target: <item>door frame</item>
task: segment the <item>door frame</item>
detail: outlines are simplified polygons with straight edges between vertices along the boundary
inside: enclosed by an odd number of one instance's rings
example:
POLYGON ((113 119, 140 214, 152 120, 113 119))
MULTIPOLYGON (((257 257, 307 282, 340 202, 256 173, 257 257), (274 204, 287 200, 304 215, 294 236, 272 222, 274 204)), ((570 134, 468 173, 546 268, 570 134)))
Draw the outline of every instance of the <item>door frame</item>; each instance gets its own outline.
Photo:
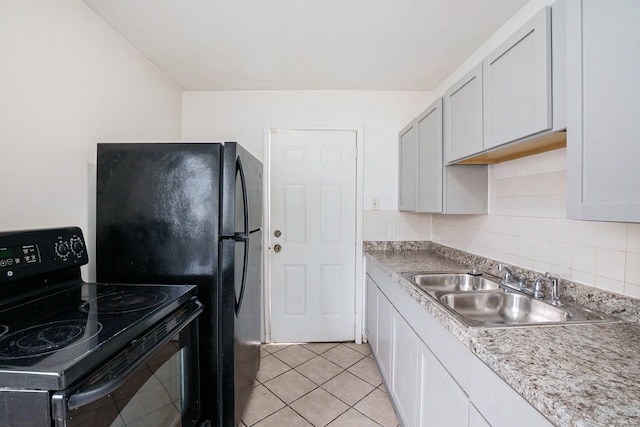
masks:
POLYGON ((264 334, 263 341, 267 343, 271 342, 271 295, 270 256, 271 252, 270 237, 272 233, 270 219, 270 184, 271 162, 271 129, 310 131, 353 131, 356 135, 356 214, 355 261, 354 332, 356 344, 361 344, 363 337, 363 309, 364 305, 363 252, 362 222, 363 196, 364 124, 358 123, 312 124, 287 124, 267 123, 264 127, 263 195, 264 199, 263 224, 263 273, 263 316, 264 334))

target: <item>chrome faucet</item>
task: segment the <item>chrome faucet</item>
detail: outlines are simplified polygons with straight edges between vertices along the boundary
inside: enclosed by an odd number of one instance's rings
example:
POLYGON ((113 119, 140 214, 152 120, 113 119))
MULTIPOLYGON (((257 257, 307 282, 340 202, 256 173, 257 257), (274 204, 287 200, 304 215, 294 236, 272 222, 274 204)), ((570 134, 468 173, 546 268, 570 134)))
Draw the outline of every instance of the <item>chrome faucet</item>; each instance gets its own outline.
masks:
POLYGON ((503 264, 499 264, 498 271, 504 271, 504 275, 501 284, 515 289, 514 281, 517 285, 518 290, 525 287, 525 278, 514 273, 514 271, 509 267, 503 264))
POLYGON ((515 274, 511 268, 505 265, 500 264, 498 267, 498 271, 504 271, 504 277, 500 284, 504 287, 521 292, 539 299, 545 298, 542 288, 542 284, 548 279, 544 278, 538 278, 535 282, 534 287, 530 288, 526 286, 525 277, 515 274))

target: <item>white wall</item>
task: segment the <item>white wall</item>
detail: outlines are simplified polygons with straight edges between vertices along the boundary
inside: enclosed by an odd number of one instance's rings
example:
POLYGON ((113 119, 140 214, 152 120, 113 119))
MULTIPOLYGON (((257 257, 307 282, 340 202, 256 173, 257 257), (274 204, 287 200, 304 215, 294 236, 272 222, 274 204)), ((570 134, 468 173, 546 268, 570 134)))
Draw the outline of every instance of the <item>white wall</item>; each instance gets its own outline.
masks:
MULTIPOLYGON (((95 155, 97 142, 115 140, 179 139, 181 132, 181 91, 83 3, 79 0, 0 0, 0 193, 2 197, 0 213, 0 230, 9 230, 74 225, 82 227, 90 246, 89 259, 94 257, 95 155)), ((91 279, 93 269, 88 270, 91 279)))
MULTIPOLYGON (((432 99, 431 92, 357 91, 224 91, 220 92, 185 92, 183 96, 183 141, 224 140, 236 140, 260 159, 264 158, 264 125, 315 124, 364 124, 364 210, 369 212, 365 215, 364 240, 380 240, 388 226, 397 228, 397 238, 403 237, 409 240, 418 240, 428 237, 428 232, 419 232, 416 217, 397 213, 398 161, 397 133, 410 121, 429 105, 432 99), (379 211, 370 211, 372 197, 379 197, 379 211)), ((422 215, 422 222, 425 228, 429 227, 428 217, 422 215)))

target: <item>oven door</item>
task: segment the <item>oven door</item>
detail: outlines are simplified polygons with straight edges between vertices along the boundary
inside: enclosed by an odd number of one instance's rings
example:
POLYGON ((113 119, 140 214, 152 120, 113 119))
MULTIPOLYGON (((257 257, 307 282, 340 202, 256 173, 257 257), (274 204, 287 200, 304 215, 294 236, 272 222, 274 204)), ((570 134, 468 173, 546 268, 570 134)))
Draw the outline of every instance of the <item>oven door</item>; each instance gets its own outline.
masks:
POLYGON ((137 425, 162 426, 193 426, 197 421, 200 411, 199 385, 198 334, 197 317, 203 309, 198 301, 192 301, 177 310, 141 337, 131 342, 126 348, 104 363, 79 384, 54 394, 52 398, 52 410, 55 426, 89 426, 93 427, 137 425))

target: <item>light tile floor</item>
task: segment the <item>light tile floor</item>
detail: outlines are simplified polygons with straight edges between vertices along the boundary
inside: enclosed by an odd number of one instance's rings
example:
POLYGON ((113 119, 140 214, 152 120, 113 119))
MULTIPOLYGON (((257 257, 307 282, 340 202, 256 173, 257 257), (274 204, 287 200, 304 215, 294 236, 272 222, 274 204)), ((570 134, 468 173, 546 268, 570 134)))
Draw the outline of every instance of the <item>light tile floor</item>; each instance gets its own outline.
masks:
POLYGON ((367 344, 358 345, 354 343, 314 343, 310 344, 283 345, 269 344, 261 347, 261 365, 241 425, 243 427, 307 427, 338 427, 342 426, 355 427, 395 427, 400 425, 388 397, 377 366, 367 344))

